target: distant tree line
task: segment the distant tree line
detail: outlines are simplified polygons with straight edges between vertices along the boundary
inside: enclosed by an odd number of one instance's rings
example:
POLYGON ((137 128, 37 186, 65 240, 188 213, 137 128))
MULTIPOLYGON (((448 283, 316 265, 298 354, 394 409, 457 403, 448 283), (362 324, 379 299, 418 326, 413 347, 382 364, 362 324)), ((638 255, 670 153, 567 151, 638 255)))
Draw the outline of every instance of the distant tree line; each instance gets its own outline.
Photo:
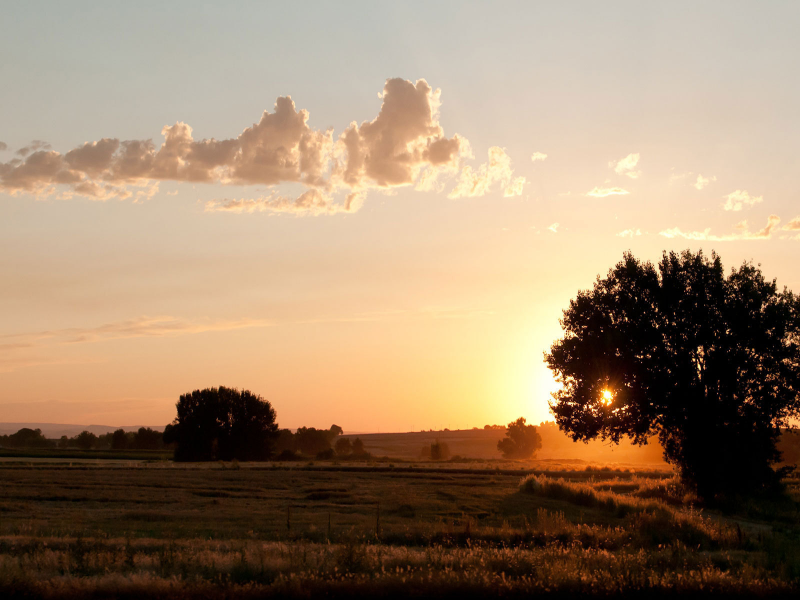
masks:
POLYGON ((55 441, 45 438, 40 429, 22 428, 13 434, 0 436, 0 447, 9 448, 51 448, 56 446, 55 441))
POLYGON ((313 457, 322 460, 337 458, 364 459, 370 458, 361 439, 339 438, 343 433, 342 428, 334 424, 328 429, 318 429, 311 427, 300 427, 293 433, 288 429, 280 430, 276 445, 277 460, 289 460, 313 457))
POLYGON ((0 436, 0 447, 20 449, 63 449, 76 448, 82 450, 159 450, 165 448, 162 432, 148 428, 143 427, 135 432, 125 432, 122 428, 106 434, 98 435, 86 430, 72 437, 64 436, 57 440, 46 438, 40 429, 23 428, 13 434, 0 436))

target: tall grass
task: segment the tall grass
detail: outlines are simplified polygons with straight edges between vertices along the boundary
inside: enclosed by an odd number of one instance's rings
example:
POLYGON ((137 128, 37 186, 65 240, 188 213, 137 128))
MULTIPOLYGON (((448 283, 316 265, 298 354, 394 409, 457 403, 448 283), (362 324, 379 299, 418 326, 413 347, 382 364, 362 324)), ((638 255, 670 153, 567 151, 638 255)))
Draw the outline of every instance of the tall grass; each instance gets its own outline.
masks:
POLYGON ((638 543, 649 547, 676 543, 709 548, 739 548, 745 541, 741 530, 728 524, 705 517, 690 505, 688 509, 677 506, 675 482, 638 481, 627 485, 629 494, 622 495, 603 488, 614 484, 595 484, 588 482, 577 482, 531 475, 521 479, 520 490, 525 493, 546 497, 607 513, 617 518, 625 518, 638 543))
POLYGON ((138 540, 132 543, 121 540, 82 540, 83 550, 77 551, 78 540, 34 540, 21 538, 4 542, 17 544, 15 553, 0 552, 0 595, 5 598, 26 597, 61 598, 110 597, 183 598, 264 597, 340 597, 356 594, 370 596, 458 595, 467 597, 485 594, 518 595, 552 593, 567 595, 592 594, 666 594, 704 592, 769 595, 788 594, 796 590, 790 582, 777 581, 766 567, 747 565, 724 554, 704 555, 684 549, 657 550, 652 552, 619 552, 554 545, 539 548, 519 549, 476 546, 457 548, 434 546, 426 548, 393 547, 356 540, 343 544, 294 544, 248 541, 223 542, 138 540))

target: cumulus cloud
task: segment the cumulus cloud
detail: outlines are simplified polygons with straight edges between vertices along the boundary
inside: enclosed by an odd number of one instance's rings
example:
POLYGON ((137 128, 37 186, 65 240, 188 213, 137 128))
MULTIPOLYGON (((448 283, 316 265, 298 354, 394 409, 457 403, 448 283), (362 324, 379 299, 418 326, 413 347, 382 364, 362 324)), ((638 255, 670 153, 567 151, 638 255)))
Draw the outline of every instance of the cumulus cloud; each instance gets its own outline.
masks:
POLYGON ((599 198, 614 195, 626 195, 630 193, 621 187, 617 187, 605 188, 596 187, 585 195, 599 198))
POLYGON ((787 223, 783 228, 784 230, 791 231, 800 231, 800 215, 787 223))
POLYGON ((6 151, 8 148, 7 144, 1 141, 0 142, 0 151, 6 151))
POLYGON ((640 158, 640 153, 632 153, 617 161, 613 161, 609 162, 609 167, 614 169, 615 172, 620 175, 625 175, 631 178, 638 178, 642 172, 635 170, 640 158))
POLYGON ((704 177, 700 174, 698 174, 696 181, 693 185, 697 190, 701 190, 705 188, 710 182, 716 182, 717 179, 716 176, 704 177))
MULTIPOLYGON (((272 193, 254 200, 212 200, 211 210, 288 212, 296 214, 332 214, 357 210, 368 190, 389 190, 396 187, 416 185, 420 189, 434 189, 442 187, 440 179, 455 176, 470 153, 467 141, 456 134, 447 137, 438 121, 442 94, 422 79, 412 82, 397 78, 387 80, 380 98, 382 102, 377 118, 358 124, 354 121, 336 139, 332 130, 316 130, 309 125, 309 112, 297 108, 290 96, 277 98, 273 111, 264 111, 260 119, 235 137, 226 139, 195 139, 193 128, 181 121, 160 130, 164 141, 157 145, 151 139, 133 140, 106 138, 85 143, 65 153, 54 152, 48 143, 37 140, 17 151, 17 157, 0 165, 0 192, 51 195, 56 189, 63 198, 78 195, 100 200, 137 197, 131 186, 145 187, 159 181, 188 182, 233 185, 265 185, 269 187, 290 183, 304 185, 308 190, 293 200, 272 193), (345 197, 336 204, 328 196, 337 193, 345 197)), ((490 150, 490 165, 477 171, 491 181, 500 181, 506 196, 520 195, 525 178, 511 178, 510 161, 500 148, 490 150)))
POLYGON ((337 142, 337 161, 334 171, 335 178, 350 188, 359 189, 372 186, 382 188, 413 184, 417 179, 424 166, 434 170, 456 166, 465 146, 463 139, 456 135, 451 138, 446 137, 438 121, 441 90, 433 90, 424 79, 413 84, 409 81, 397 78, 387 80, 382 95, 383 103, 377 118, 359 125, 353 121, 337 142))
POLYGON ((548 155, 544 153, 538 152, 534 152, 532 156, 531 157, 532 162, 543 161, 547 159, 548 155))
POLYGON ((638 229, 627 229, 615 234, 619 237, 628 238, 632 238, 636 236, 642 236, 641 230, 637 228, 638 229))
POLYGON ((746 206, 750 206, 763 201, 763 196, 752 196, 745 190, 736 190, 725 196, 726 200, 723 206, 724 210, 729 211, 741 211, 746 206))
POLYGON ((503 148, 494 146, 489 149, 489 162, 481 165, 478 169, 474 170, 468 165, 462 169, 457 184, 449 194, 449 198, 476 197, 485 195, 494 183, 499 183, 505 197, 509 197, 521 195, 527 179, 523 176, 514 178, 511 166, 511 160, 503 148))
POLYGON ((679 238, 696 241, 727 241, 750 240, 759 240, 770 239, 780 222, 780 218, 776 215, 770 215, 765 227, 755 232, 750 232, 746 221, 742 221, 735 226, 737 233, 719 236, 710 234, 711 229, 707 228, 702 231, 693 231, 685 232, 676 227, 661 231, 660 235, 670 239, 679 238))

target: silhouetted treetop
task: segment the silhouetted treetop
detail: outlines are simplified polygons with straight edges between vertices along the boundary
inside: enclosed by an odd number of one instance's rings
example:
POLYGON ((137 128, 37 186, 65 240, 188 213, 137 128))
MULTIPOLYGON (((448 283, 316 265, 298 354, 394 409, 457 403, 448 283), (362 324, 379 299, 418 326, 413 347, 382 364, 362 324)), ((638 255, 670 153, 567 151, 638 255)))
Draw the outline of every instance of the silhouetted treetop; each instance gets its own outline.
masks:
POLYGON ((542 446, 542 439, 535 426, 526 424, 526 419, 521 417, 514 422, 508 424, 507 430, 505 436, 502 440, 498 441, 497 448, 507 458, 531 458, 542 446))
POLYGON ((800 301, 788 290, 779 291, 775 281, 766 281, 759 267, 747 262, 726 277, 719 256, 688 252, 664 254, 658 266, 637 260, 628 252, 604 279, 598 278, 591 290, 581 291, 565 311, 561 322, 565 337, 554 343, 545 360, 563 386, 550 404, 558 425, 578 441, 599 437, 617 442, 625 435, 642 444, 651 434, 658 434, 667 461, 677 466, 682 478, 706 498, 720 492, 745 491, 773 486, 778 478, 771 467, 779 458, 775 444, 782 427, 791 427, 791 419, 800 415, 800 301))
POLYGON ((164 443, 176 443, 175 459, 185 461, 228 460, 264 460, 270 457, 278 430, 275 411, 269 402, 248 390, 238 390, 221 386, 191 392, 181 396, 177 404, 177 418, 164 432, 164 443))
POLYGON ((41 448, 48 447, 53 445, 51 441, 45 438, 41 429, 21 428, 15 433, 8 435, 0 436, 0 446, 5 446, 15 448, 41 448))

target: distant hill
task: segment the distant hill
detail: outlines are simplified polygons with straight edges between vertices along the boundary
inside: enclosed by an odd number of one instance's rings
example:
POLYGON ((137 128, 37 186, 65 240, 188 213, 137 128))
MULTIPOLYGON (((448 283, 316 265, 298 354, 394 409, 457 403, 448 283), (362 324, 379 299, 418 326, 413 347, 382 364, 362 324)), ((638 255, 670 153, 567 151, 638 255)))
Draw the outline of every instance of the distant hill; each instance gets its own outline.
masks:
MULTIPOLYGON (((364 443, 367 451, 374 455, 402 458, 419 458, 423 447, 438 440, 447 444, 451 454, 469 458, 491 459, 503 457, 497 449, 497 442, 505 436, 505 429, 472 429, 466 430, 346 435, 342 437, 352 438, 359 437, 364 443)), ((654 438, 650 444, 640 447, 623 441, 619 446, 606 442, 596 441, 585 443, 573 441, 553 424, 536 427, 542 437, 542 448, 536 453, 536 460, 580 460, 591 462, 637 464, 665 464, 662 457, 662 449, 654 438)))
MULTIPOLYGON (((60 424, 48 423, 0 423, 0 435, 9 435, 15 433, 23 428, 40 429, 46 438, 54 439, 58 439, 65 435, 69 437, 73 437, 85 430, 87 430, 96 435, 100 435, 115 431, 120 428, 126 431, 136 431, 141 427, 149 427, 146 425, 123 426, 95 425, 60 424)), ((165 427, 164 425, 150 426, 153 430, 163 431, 165 427)))

